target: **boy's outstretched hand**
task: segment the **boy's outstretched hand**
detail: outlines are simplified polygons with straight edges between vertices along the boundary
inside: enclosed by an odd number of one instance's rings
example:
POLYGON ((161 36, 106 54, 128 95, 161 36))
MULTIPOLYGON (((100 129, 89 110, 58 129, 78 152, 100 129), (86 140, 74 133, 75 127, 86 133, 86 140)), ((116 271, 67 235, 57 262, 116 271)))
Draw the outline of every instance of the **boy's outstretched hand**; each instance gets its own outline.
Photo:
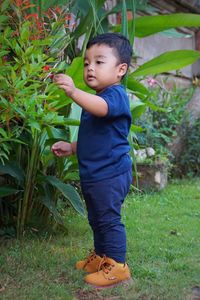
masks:
POLYGON ((63 74, 55 74, 53 78, 53 82, 55 82, 58 86, 64 90, 67 95, 67 96, 71 97, 76 88, 72 78, 70 76, 63 74))
POLYGON ((51 149, 54 154, 58 157, 69 156, 73 154, 72 144, 71 143, 63 142, 65 141, 61 141, 57 142, 53 144, 51 149))

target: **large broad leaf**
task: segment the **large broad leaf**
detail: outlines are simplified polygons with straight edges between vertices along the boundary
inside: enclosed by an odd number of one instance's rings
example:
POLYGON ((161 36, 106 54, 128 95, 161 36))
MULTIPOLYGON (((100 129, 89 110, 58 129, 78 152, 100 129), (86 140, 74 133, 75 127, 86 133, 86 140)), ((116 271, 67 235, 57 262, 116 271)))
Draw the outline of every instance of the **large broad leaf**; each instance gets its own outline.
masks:
POLYGON ((130 102, 130 107, 133 121, 135 121, 135 119, 141 116, 145 110, 146 108, 146 104, 143 102, 139 100, 135 100, 130 102))
POLYGON ((24 181, 25 175, 23 169, 15 162, 11 162, 4 164, 0 163, 0 173, 7 174, 13 177, 18 180, 19 183, 22 183, 24 181))
MULTIPOLYGON (((138 1, 130 0, 126 0, 126 6, 128 11, 131 11, 134 5, 136 10, 138 11, 142 11, 150 13, 155 13, 156 11, 156 9, 150 5, 146 4, 148 3, 143 3, 146 1, 138 1)), ((108 14, 120 13, 122 10, 122 5, 121 1, 115 1, 118 2, 116 6, 114 6, 111 10, 107 11, 110 13, 108 14)))
POLYGON ((57 178, 54 176, 46 176, 45 179, 47 181, 52 185, 58 189, 63 195, 72 205, 75 209, 77 211, 82 215, 85 216, 85 212, 82 200, 77 192, 74 187, 69 184, 66 184, 62 182, 57 178))
POLYGON ((16 194, 19 190, 13 188, 8 186, 9 187, 4 186, 6 187, 0 187, 0 198, 11 195, 16 194))
MULTIPOLYGON (((173 28, 184 27, 195 27, 195 26, 199 27, 200 25, 200 15, 196 14, 178 13, 176 14, 162 15, 150 16, 138 17, 136 20, 135 35, 138 37, 145 37, 156 33, 159 32, 173 28)), ((129 21, 130 25, 131 27, 131 21, 129 21)))
MULTIPOLYGON (((159 15, 153 16, 144 16, 136 18, 135 23, 135 36, 140 38, 144 37, 160 32, 173 28, 184 27, 199 27, 200 25, 200 15, 198 14, 180 13, 176 13, 178 14, 159 15)), ((118 25, 113 28, 114 30, 119 32, 121 29, 121 25, 118 25)), ((132 21, 130 19, 129 24, 129 31, 132 25, 132 21)))
POLYGON ((143 100, 147 98, 149 94, 149 90, 142 84, 133 78, 133 76, 128 76, 127 79, 127 88, 137 97, 143 100))
POLYGON ((95 32, 96 32, 99 27, 99 21, 101 14, 102 16, 103 6, 106 0, 95 0, 97 1, 89 0, 84 1, 80 0, 77 0, 75 5, 73 9, 74 9, 74 13, 76 16, 77 12, 81 16, 79 24, 73 33, 73 37, 77 38, 88 32, 90 30, 94 28, 95 32))
POLYGON ((59 225, 64 226, 64 223, 62 217, 58 211, 55 204, 54 199, 54 193, 52 191, 52 186, 50 186, 47 184, 43 185, 44 190, 45 194, 45 196, 44 197, 40 197, 41 202, 46 206, 53 216, 55 220, 59 225))
POLYGON ((46 131, 49 139, 53 139, 66 140, 66 129, 55 128, 55 127, 50 126, 46 126, 46 131))
POLYGON ((25 144, 23 145, 27 144, 17 139, 9 138, 1 138, 0 141, 0 143, 9 142, 13 142, 21 144, 25 144))
POLYGON ((138 76, 144 76, 152 74, 158 74, 174 70, 178 70, 182 68, 195 62, 196 60, 200 58, 200 52, 193 50, 176 50, 174 51, 169 51, 147 62, 140 66, 137 70, 130 74, 130 78, 138 76))

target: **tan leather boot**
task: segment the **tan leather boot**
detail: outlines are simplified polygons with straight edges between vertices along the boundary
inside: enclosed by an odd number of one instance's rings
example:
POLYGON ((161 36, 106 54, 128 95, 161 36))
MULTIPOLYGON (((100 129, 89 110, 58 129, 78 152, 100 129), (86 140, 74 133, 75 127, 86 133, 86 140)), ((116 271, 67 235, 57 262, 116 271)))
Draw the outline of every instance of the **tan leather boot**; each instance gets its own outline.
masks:
POLYGON ((84 278, 85 282, 95 287, 96 288, 103 288, 112 287, 119 284, 132 281, 130 272, 127 264, 124 264, 124 266, 119 266, 117 262, 110 258, 105 257, 102 261, 99 266, 99 271, 95 272, 96 273, 89 274, 84 278))
POLYGON ((83 270, 89 273, 93 273, 98 271, 98 268, 100 263, 102 259, 103 258, 99 256, 94 252, 96 251, 92 251, 86 259, 79 261, 76 263, 75 268, 79 270, 83 270))

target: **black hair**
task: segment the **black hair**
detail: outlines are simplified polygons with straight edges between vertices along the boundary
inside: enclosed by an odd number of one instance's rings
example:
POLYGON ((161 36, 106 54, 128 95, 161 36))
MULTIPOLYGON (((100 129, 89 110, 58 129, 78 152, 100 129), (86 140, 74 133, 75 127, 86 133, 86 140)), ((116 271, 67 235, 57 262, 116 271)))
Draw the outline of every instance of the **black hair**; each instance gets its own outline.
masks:
POLYGON ((106 33, 98 35, 90 40, 89 41, 86 47, 86 49, 88 49, 94 45, 96 44, 99 45, 104 44, 110 47, 111 48, 113 48, 119 61, 119 63, 126 63, 129 68, 131 60, 132 52, 132 48, 128 39, 124 36, 118 33, 106 33))

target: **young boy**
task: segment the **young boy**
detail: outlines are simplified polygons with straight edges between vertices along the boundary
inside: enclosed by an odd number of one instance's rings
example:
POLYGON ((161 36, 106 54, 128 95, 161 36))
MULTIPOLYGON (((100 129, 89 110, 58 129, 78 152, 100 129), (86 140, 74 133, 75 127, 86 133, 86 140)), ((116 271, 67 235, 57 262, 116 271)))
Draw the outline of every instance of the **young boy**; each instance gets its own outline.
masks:
POLYGON ((76 263, 76 268, 84 270, 89 273, 85 278, 85 282, 99 288, 112 286, 127 280, 131 277, 129 269, 126 263, 126 235, 124 226, 121 222, 121 206, 129 190, 132 179, 132 166, 129 154, 130 148, 127 139, 131 122, 131 116, 128 98, 124 89, 120 82, 126 73, 130 64, 132 52, 132 48, 128 40, 122 35, 115 33, 106 33, 98 36, 89 41, 84 58, 84 81, 88 86, 96 91, 96 95, 90 94, 75 87, 73 80, 68 76, 63 74, 59 74, 54 77, 54 82, 74 101, 82 107, 82 111, 81 120, 77 142, 69 143, 62 141, 55 143, 52 147, 53 153, 57 156, 68 156, 76 153, 78 158, 81 186, 84 198, 86 203, 89 223, 93 231, 94 245, 94 251, 86 259, 76 263))

